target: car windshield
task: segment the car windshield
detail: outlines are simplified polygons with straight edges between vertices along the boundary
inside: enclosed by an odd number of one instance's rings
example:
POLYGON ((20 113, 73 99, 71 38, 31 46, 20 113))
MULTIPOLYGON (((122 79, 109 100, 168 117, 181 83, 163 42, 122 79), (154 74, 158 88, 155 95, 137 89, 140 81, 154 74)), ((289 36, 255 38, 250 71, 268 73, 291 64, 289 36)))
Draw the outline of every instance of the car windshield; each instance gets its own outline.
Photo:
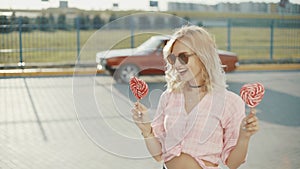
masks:
POLYGON ((160 39, 156 38, 150 38, 150 39, 141 44, 137 49, 137 51, 143 51, 148 50, 146 51, 152 50, 150 51, 156 50, 159 45, 160 45, 162 41, 160 39))

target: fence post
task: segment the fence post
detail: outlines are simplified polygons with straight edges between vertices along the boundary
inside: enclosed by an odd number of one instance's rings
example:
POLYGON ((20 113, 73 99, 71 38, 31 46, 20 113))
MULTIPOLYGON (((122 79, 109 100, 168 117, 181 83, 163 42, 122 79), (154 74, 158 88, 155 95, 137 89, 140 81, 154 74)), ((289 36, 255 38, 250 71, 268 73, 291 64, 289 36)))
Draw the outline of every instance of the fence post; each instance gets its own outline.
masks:
POLYGON ((134 23, 133 16, 130 16, 130 22, 131 36, 131 48, 134 48, 134 23))
POLYGON ((274 45, 273 47, 274 39, 274 20, 272 20, 270 26, 270 60, 273 60, 273 55, 274 45))
POLYGON ((22 53, 23 55, 22 46, 22 17, 20 17, 18 21, 18 25, 19 37, 19 60, 18 67, 19 65, 22 69, 25 65, 25 62, 23 61, 23 57, 22 53))
POLYGON ((231 51, 231 19, 228 19, 227 22, 227 50, 230 51, 231 51))
POLYGON ((77 39, 76 37, 77 41, 77 61, 79 64, 80 60, 80 25, 81 27, 80 23, 80 19, 78 16, 76 19, 76 25, 77 39))

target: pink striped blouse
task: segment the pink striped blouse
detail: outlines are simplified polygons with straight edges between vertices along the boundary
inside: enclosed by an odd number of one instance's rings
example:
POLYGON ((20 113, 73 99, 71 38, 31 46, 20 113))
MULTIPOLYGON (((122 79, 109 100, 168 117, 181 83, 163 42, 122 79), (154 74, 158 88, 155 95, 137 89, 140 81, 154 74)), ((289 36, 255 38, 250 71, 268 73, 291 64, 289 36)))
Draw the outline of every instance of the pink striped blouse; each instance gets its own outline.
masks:
POLYGON ((184 97, 182 93, 168 92, 165 91, 161 96, 159 104, 151 126, 152 126, 155 137, 159 140, 162 146, 162 157, 165 162, 181 154, 181 152, 191 155, 199 164, 204 169, 209 168, 214 169, 219 167, 206 167, 202 159, 217 164, 219 164, 221 160, 224 164, 230 153, 230 152, 236 145, 239 133, 240 124, 245 115, 245 104, 239 96, 227 90, 220 92, 213 92, 206 94, 202 100, 192 109, 190 113, 185 112, 184 97))

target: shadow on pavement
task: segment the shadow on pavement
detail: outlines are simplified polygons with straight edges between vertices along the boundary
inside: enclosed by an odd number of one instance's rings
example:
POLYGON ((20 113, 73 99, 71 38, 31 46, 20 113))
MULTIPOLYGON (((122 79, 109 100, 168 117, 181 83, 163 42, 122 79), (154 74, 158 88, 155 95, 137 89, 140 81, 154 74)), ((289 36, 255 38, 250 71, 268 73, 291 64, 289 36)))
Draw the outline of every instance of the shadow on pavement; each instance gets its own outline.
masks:
MULTIPOLYGON (((257 115, 260 120, 276 124, 288 126, 300 126, 300 116, 299 112, 300 108, 300 98, 295 96, 294 96, 284 93, 276 91, 266 88, 265 91, 265 95, 261 103, 260 103, 257 108, 262 112, 257 114, 257 115)), ((229 87, 228 89, 238 94, 240 89, 244 83, 228 82, 229 87)), ((249 112, 249 109, 245 111, 249 112)))
MULTIPOLYGON (((163 83, 147 82, 149 88, 149 92, 147 96, 140 101, 142 103, 146 106, 149 107, 156 108, 159 100, 159 97, 166 88, 165 83, 163 83)), ((130 101, 135 102, 136 102, 136 98, 135 97, 131 92, 127 93, 129 91, 129 85, 127 84, 120 84, 116 83, 112 85, 122 94, 126 97, 127 96, 129 97, 130 101)))
MULTIPOLYGON (((257 106, 258 113, 257 115, 260 120, 276 124, 288 126, 300 126, 300 116, 299 112, 300 108, 300 98, 295 96, 280 92, 269 89, 266 88, 265 95, 261 103, 257 106)), ((147 82, 149 89, 149 93, 152 93, 154 90, 158 91, 156 94, 156 98, 152 98, 150 94, 150 99, 148 94, 146 98, 145 98, 140 101, 148 107, 156 108, 159 100, 159 96, 157 96, 157 93, 162 93, 166 88, 164 83, 151 83, 147 82)), ((129 96, 130 100, 133 102, 137 101, 131 92, 127 93, 128 91, 129 85, 125 84, 118 84, 116 83, 112 85, 121 93, 125 96, 129 96)), ((227 82, 228 86, 228 90, 230 90, 239 95, 240 89, 244 83, 231 82, 227 82)), ((246 108, 246 112, 248 113, 250 109, 246 108)))

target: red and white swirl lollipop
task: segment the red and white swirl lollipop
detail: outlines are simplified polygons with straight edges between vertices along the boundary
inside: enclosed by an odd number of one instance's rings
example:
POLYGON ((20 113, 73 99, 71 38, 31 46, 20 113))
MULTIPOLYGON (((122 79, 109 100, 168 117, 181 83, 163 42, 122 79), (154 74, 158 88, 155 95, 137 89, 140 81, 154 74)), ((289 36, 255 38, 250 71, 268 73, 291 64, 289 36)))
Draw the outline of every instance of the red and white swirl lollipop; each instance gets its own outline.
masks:
MULTIPOLYGON (((148 94, 149 89, 147 83, 141 79, 139 79, 136 77, 132 77, 129 82, 130 86, 130 88, 132 92, 137 99, 137 102, 143 98, 148 94)), ((139 117, 141 117, 142 113, 140 111, 139 113, 139 117)))
POLYGON ((265 91, 264 86, 260 83, 255 83, 251 84, 247 84, 243 85, 240 91, 240 93, 241 97, 250 108, 250 109, 254 109, 261 101, 263 98, 265 91))
POLYGON ((132 92, 137 99, 137 101, 138 101, 147 95, 149 90, 148 87, 147 83, 141 79, 139 79, 136 77, 132 77, 129 82, 130 84, 130 88, 132 92))

